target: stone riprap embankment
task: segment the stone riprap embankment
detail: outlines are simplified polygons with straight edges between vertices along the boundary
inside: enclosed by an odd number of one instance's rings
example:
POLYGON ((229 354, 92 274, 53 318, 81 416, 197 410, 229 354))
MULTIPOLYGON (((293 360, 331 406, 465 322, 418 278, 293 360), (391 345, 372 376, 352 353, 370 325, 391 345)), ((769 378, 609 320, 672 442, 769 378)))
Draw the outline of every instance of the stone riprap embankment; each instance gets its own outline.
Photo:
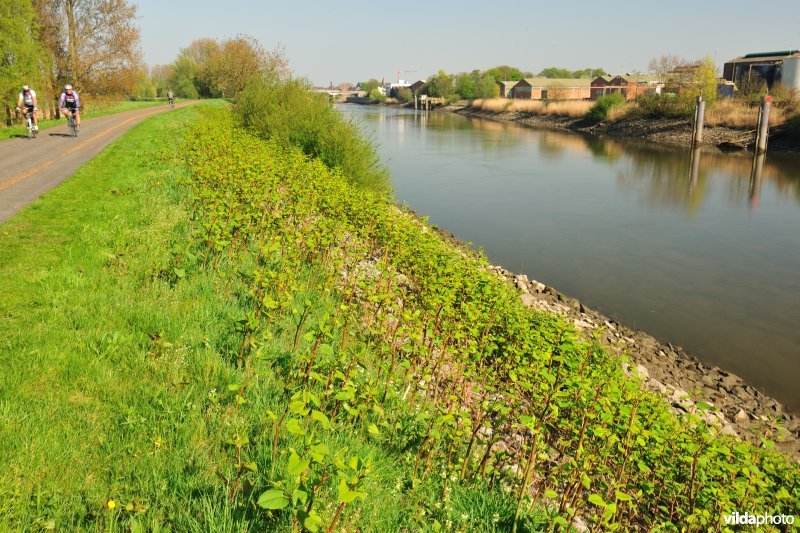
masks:
POLYGON ((792 413, 787 413, 779 402, 744 382, 740 377, 716 367, 707 365, 685 353, 681 348, 668 343, 664 344, 648 334, 633 330, 597 312, 545 285, 524 275, 518 275, 498 266, 491 266, 492 270, 512 283, 519 289, 522 301, 527 306, 560 314, 572 320, 578 330, 587 336, 597 335, 601 343, 617 353, 630 359, 631 363, 623 363, 623 368, 627 373, 637 375, 645 388, 664 397, 676 414, 693 413, 704 418, 720 433, 759 443, 764 436, 776 442, 776 448, 800 460, 800 417, 792 413), (709 404, 711 409, 698 409, 698 402, 709 404))

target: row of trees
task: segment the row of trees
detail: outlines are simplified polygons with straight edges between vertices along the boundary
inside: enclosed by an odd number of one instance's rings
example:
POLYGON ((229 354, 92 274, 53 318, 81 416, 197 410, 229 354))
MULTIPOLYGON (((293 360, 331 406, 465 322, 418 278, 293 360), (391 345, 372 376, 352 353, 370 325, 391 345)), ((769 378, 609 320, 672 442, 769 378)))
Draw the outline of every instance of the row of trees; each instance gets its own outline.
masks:
POLYGON ((210 97, 234 97, 240 94, 248 81, 254 75, 263 74, 285 78, 291 73, 281 47, 268 51, 255 38, 245 35, 239 35, 222 41, 206 38, 195 40, 187 47, 182 49, 174 62, 169 65, 160 65, 151 69, 149 80, 153 90, 160 96, 171 87, 177 96, 187 98, 210 97))
POLYGON ((7 108, 14 104, 21 85, 26 84, 36 88, 41 107, 48 113, 63 83, 72 83, 84 93, 108 95, 130 94, 145 75, 141 54, 139 29, 136 25, 136 6, 126 0, 0 0, 0 97, 7 108))

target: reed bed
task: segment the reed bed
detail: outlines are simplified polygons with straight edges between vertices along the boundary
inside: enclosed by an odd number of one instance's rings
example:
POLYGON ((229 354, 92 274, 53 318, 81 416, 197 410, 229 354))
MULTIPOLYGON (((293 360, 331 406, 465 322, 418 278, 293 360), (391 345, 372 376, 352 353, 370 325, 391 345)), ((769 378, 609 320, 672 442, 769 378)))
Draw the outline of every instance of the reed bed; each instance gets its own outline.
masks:
POLYGON ((539 115, 562 116, 573 118, 580 118, 586 115, 592 104, 590 101, 552 101, 495 98, 491 99, 474 100, 472 103, 472 108, 493 112, 502 112, 506 111, 528 113, 539 115))
MULTIPOLYGON (((726 100, 717 103, 706 110, 705 119, 705 124, 710 127, 749 128, 756 128, 758 120, 758 108, 747 106, 740 102, 726 100)), ((781 108, 773 106, 770 112, 770 125, 773 126, 781 124, 785 122, 787 118, 785 110, 781 108)))

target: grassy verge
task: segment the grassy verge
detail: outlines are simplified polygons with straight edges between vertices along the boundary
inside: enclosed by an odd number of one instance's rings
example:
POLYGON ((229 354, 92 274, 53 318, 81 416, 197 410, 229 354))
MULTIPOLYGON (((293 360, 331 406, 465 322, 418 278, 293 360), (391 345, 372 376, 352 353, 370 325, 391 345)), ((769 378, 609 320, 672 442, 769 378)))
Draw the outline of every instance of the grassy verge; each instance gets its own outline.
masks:
POLYGON ((796 511, 800 497, 799 468, 771 450, 768 433, 761 449, 713 434, 701 416, 674 417, 660 399, 644 393, 601 347, 580 340, 568 323, 524 308, 515 289, 489 271, 485 259, 460 251, 379 194, 354 186, 340 173, 294 149, 236 130, 229 112, 192 107, 145 120, 60 187, 0 227, 0 463, 0 522, 12 529, 109 529, 199 531, 299 529, 398 530, 533 531, 579 519, 598 530, 721 528, 723 513, 739 509, 778 514, 796 511))
MULTIPOLYGON (((260 348, 264 355, 241 364, 242 326, 247 317, 250 273, 257 268, 253 257, 216 255, 213 268, 201 266, 206 244, 193 237, 193 226, 208 223, 191 217, 190 189, 178 181, 189 176, 175 142, 201 111, 190 107, 143 122, 56 189, 0 227, 0 383, 0 524, 13 530, 58 529, 220 531, 289 528, 295 517, 266 510, 256 504, 261 494, 278 485, 269 483, 297 452, 304 454, 304 438, 314 446, 317 468, 324 463, 334 474, 316 496, 319 502, 303 520, 309 529, 331 524, 343 499, 362 503, 342 506, 338 524, 360 524, 367 529, 417 528, 428 523, 426 509, 435 510, 443 524, 449 519, 468 524, 477 509, 508 523, 514 503, 506 493, 477 491, 457 484, 443 501, 435 484, 415 482, 414 497, 406 495, 413 465, 384 449, 369 432, 352 430, 332 419, 330 426, 306 430, 294 425, 275 442, 271 412, 288 422, 321 412, 298 406, 298 400, 314 403, 310 396, 287 401, 295 392, 287 375, 275 371, 273 357, 289 367, 297 339, 293 313, 276 322, 260 348)), ((296 298, 309 326, 319 328, 321 316, 333 314, 342 301, 318 284, 312 267, 293 270, 295 282, 306 287, 296 298)), ((526 513, 528 525, 537 518, 526 513)))
MULTIPOLYGON (((135 101, 124 100, 108 102, 104 101, 95 106, 90 103, 82 113, 82 118, 91 118, 109 115, 123 112, 163 105, 167 105, 167 101, 161 100, 135 101)), ((27 135, 27 130, 24 124, 22 125, 7 126, 0 129, 0 141, 14 137, 27 135)), ((50 120, 40 119, 39 124, 40 130, 42 130, 61 125, 66 124, 66 119, 62 118, 57 120, 50 120)))

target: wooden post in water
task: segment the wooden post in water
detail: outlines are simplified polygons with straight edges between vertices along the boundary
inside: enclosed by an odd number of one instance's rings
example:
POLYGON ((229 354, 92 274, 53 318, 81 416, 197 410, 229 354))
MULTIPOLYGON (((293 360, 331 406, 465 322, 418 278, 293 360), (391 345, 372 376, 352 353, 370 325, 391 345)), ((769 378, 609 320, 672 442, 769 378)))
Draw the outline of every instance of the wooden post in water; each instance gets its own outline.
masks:
POLYGON ((759 202, 759 201, 763 170, 766 156, 764 152, 754 154, 754 156, 751 171, 751 175, 748 194, 751 212, 755 212, 759 202))
POLYGON ((696 146, 702 143, 704 122, 705 102, 702 98, 702 96, 698 96, 696 109, 694 117, 694 123, 692 139, 692 147, 696 146))
POLYGON ((696 187, 698 179, 700 162, 700 148, 696 146, 692 148, 691 154, 690 167, 689 194, 691 195, 694 191, 696 187))
POLYGON ((756 137, 756 141, 755 154, 765 153, 767 148, 769 129, 769 118, 771 106, 771 96, 762 97, 762 105, 760 109, 759 118, 758 129, 756 137))
POLYGON ((418 98, 417 94, 414 94, 414 109, 417 110, 418 108, 418 98))

